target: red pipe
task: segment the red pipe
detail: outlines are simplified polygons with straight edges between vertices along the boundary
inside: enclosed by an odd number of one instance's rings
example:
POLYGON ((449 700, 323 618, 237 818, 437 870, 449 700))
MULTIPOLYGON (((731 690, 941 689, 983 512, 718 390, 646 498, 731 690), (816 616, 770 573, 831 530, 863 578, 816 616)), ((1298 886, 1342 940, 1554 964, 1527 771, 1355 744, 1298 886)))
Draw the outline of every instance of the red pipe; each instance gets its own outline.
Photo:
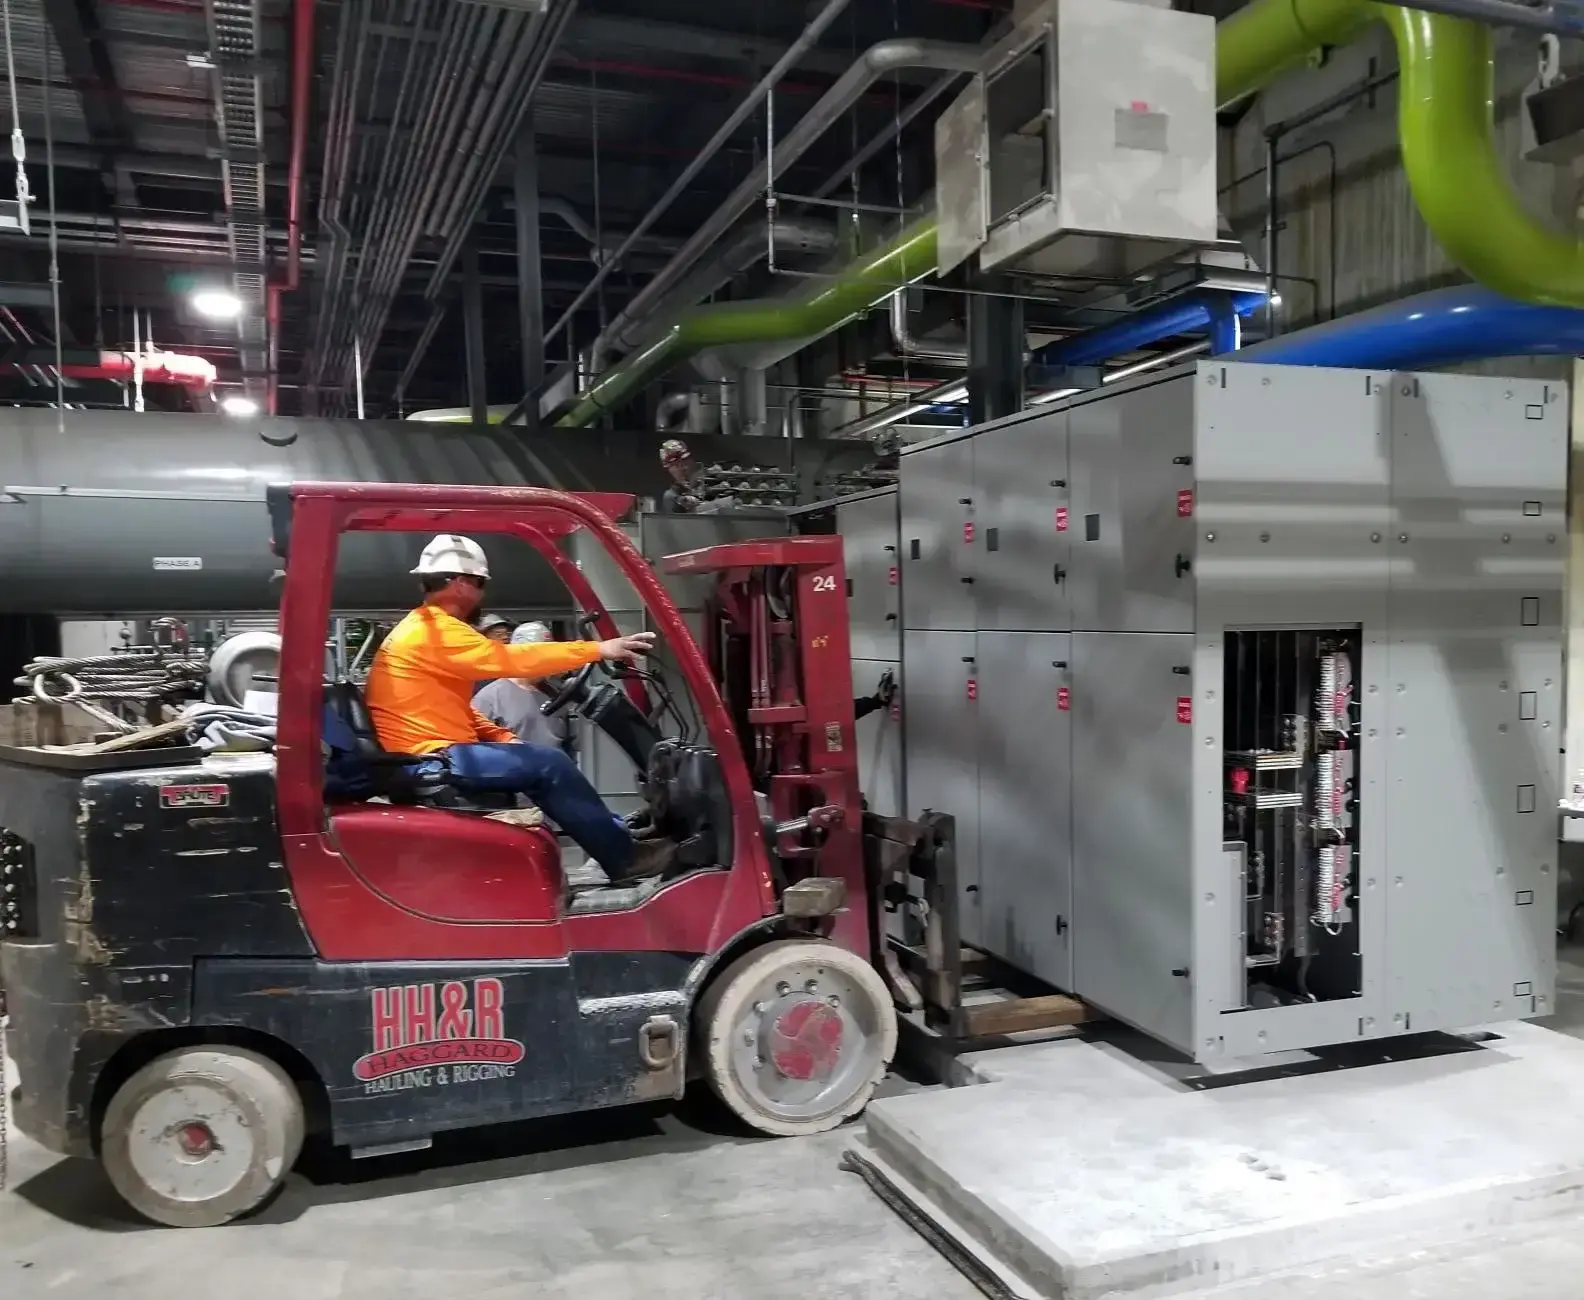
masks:
POLYGON ((312 72, 315 0, 293 0, 291 135, 287 203, 288 239, 285 279, 268 286, 266 317, 270 333, 268 413, 276 414, 278 378, 280 299, 283 294, 296 291, 300 284, 301 246, 301 214, 312 72))
MULTIPOLYGON (((149 383, 173 384, 188 388, 209 390, 216 380, 216 367, 205 358, 179 353, 155 352, 142 356, 143 380, 149 383)), ((135 376, 137 361, 132 353, 114 351, 102 351, 95 364, 67 363, 61 366, 61 373, 67 377, 130 380, 135 376)), ((53 365, 52 356, 39 361, 36 351, 25 360, 11 361, 10 365, 36 364, 53 365)))

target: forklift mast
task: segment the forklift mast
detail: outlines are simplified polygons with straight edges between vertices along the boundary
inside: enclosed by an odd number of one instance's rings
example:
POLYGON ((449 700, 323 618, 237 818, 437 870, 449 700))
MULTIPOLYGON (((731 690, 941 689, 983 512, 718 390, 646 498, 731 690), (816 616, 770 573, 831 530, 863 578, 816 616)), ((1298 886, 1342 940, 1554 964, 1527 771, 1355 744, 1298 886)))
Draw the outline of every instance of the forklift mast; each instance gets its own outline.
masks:
MULTIPOLYGON (((706 603, 702 648, 739 740, 784 879, 782 886, 813 876, 844 881, 849 898, 863 898, 862 819, 850 662, 846 584, 841 538, 822 536, 732 542, 666 557, 660 567, 672 575, 715 575, 715 591, 706 603)), ((838 920, 835 938, 859 952, 868 950, 868 937, 861 912, 838 920)))

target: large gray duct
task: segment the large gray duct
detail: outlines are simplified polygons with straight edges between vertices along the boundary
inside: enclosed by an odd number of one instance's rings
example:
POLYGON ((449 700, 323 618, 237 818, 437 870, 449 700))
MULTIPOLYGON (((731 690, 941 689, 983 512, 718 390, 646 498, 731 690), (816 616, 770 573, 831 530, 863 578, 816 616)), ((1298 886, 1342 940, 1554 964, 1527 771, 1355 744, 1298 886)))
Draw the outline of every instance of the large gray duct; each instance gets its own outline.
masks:
MULTIPOLYGON (((271 483, 309 480, 532 485, 659 495, 667 482, 658 460, 659 435, 593 431, 544 432, 526 440, 518 430, 460 425, 284 419, 242 421, 199 415, 68 412, 63 436, 53 409, 0 411, 0 512, 0 612, 86 616, 257 611, 276 607, 264 490, 271 483)), ((337 606, 345 611, 405 608, 416 591, 408 572, 427 537, 362 534, 342 537, 338 563, 337 606)), ((688 435, 697 460, 806 467, 811 484, 823 473, 856 468, 873 458, 864 444, 688 435)), ((498 607, 516 610, 566 608, 565 588, 524 544, 485 539, 496 576, 490 598, 498 607)))

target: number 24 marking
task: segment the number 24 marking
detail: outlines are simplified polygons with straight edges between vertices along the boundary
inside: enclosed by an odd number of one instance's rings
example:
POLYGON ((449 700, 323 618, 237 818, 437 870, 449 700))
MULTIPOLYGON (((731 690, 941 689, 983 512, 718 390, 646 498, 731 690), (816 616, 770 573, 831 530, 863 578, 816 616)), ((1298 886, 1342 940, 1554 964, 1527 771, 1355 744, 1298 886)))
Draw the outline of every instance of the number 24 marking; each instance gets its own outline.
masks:
POLYGON ((834 592, 836 588, 836 578, 832 575, 815 575, 812 580, 812 591, 817 592, 834 592))

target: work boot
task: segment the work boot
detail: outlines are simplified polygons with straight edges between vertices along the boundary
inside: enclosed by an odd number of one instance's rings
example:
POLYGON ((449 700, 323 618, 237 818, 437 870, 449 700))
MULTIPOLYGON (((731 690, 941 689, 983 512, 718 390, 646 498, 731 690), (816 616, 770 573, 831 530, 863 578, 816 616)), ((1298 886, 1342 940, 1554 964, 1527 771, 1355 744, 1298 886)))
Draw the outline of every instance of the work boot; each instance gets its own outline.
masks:
POLYGON ((619 876, 607 873, 612 884, 625 884, 663 874, 673 865, 678 849, 676 843, 668 839, 656 839, 636 842, 633 856, 626 869, 619 876))

